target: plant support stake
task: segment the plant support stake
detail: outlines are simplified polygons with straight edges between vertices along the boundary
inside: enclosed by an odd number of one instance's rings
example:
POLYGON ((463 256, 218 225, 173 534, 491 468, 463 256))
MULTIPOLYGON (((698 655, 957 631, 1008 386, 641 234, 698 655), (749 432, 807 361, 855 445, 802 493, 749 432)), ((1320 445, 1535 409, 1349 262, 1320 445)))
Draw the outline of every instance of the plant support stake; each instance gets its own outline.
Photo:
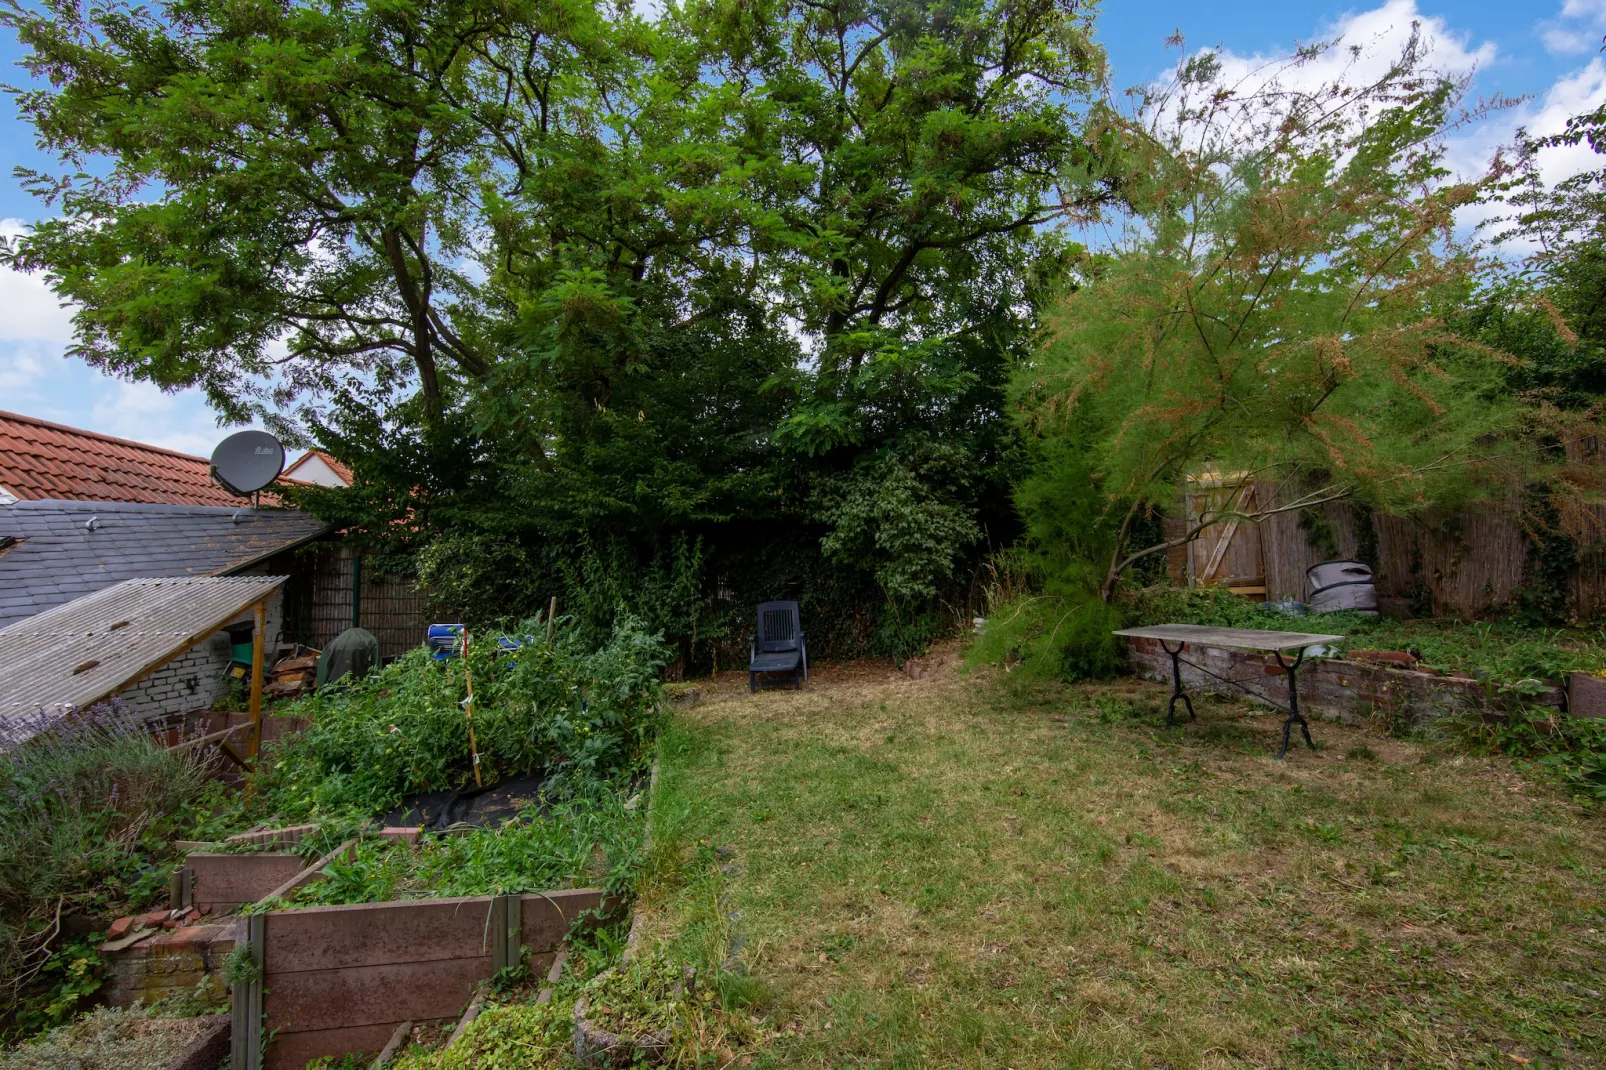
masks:
POLYGON ((477 787, 483 786, 479 767, 480 761, 472 721, 473 703, 472 678, 468 660, 469 652, 469 632, 466 625, 462 632, 462 647, 467 695, 463 704, 468 725, 472 764, 475 782, 477 787))

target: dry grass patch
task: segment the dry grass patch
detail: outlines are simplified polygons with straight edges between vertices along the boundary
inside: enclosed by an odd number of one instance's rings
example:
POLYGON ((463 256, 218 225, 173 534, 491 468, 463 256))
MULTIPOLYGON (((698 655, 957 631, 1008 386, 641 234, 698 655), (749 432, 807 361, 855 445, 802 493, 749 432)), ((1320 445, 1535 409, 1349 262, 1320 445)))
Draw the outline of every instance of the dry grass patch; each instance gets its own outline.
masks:
POLYGON ((1322 751, 1273 760, 1279 717, 1216 698, 1199 700, 1200 721, 1176 731, 1162 727, 1164 689, 1143 684, 1022 691, 941 668, 917 682, 874 663, 818 671, 806 691, 746 693, 745 676, 722 679, 667 737, 655 822, 659 856, 645 903, 656 935, 696 946, 703 959, 740 952, 757 998, 782 1034, 759 1058, 770 1066, 1215 1066, 1592 1065, 1606 1058, 1601 882, 1606 836, 1598 818, 1499 761, 1473 758, 1323 722, 1315 730, 1322 751))

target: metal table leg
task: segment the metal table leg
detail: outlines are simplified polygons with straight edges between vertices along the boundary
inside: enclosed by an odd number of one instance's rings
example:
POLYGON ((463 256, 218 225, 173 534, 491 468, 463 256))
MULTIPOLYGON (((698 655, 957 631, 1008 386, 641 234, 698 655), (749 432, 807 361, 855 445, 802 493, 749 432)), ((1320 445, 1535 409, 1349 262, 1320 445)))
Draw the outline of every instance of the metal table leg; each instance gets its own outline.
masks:
POLYGON ((1284 758, 1289 746, 1292 725, 1298 723, 1305 741, 1312 750, 1316 749, 1310 733, 1308 720, 1299 712, 1297 692, 1297 671, 1301 664, 1306 653, 1302 648, 1292 665, 1284 662, 1281 651, 1272 651, 1278 663, 1287 672, 1289 693, 1289 703, 1288 716, 1283 726, 1281 748, 1276 756, 1279 760, 1284 758))
POLYGON ((1174 707, 1179 698, 1183 701, 1188 711, 1190 720, 1195 720, 1196 716, 1189 697, 1184 693, 1180 677, 1179 656, 1185 648, 1186 643, 1179 643, 1177 649, 1173 651, 1162 638, 1159 642, 1162 648, 1171 658, 1173 670, 1173 680, 1174 690, 1169 702, 1166 723, 1168 727, 1174 726, 1174 707))

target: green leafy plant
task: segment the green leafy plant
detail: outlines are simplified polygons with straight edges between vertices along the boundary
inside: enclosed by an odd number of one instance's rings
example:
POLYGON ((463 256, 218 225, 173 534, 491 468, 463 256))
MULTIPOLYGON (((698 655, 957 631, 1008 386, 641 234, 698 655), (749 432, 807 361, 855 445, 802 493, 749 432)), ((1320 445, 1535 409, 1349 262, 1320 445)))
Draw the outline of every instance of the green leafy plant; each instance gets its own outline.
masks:
POLYGON ((437 662, 421 648, 361 680, 345 681, 291 706, 287 713, 310 718, 310 728, 274 748, 272 769, 257 786, 274 812, 293 819, 348 810, 368 815, 382 812, 410 793, 462 786, 473 780, 470 723, 482 781, 539 769, 605 777, 640 764, 662 718, 658 674, 668 656, 661 642, 625 619, 602 648, 588 651, 573 630, 564 629, 548 644, 533 623, 514 632, 515 650, 499 650, 497 633, 471 637, 469 657, 437 662), (471 676, 474 701, 467 701, 471 676))
POLYGON ((574 781, 517 818, 494 829, 443 835, 426 835, 416 847, 374 839, 360 841, 354 859, 331 863, 325 880, 308 885, 296 897, 297 905, 383 901, 400 897, 489 895, 539 891, 582 884, 600 885, 617 894, 633 894, 643 828, 641 815, 624 807, 629 784, 584 778, 574 781))

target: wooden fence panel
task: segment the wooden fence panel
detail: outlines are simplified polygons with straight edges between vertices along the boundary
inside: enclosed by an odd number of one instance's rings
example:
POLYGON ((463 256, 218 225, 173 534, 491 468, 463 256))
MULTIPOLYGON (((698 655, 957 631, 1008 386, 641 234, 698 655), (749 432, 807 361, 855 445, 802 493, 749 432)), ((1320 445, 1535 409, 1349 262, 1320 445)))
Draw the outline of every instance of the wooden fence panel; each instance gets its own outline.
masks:
MULTIPOLYGON (((1380 606, 1386 614, 1403 616, 1420 610, 1436 616, 1469 617, 1500 611, 1520 594, 1530 543, 1519 521, 1510 513, 1490 508, 1448 516, 1404 518, 1372 514, 1375 574, 1380 606)), ((1292 512, 1269 517, 1261 526, 1269 598, 1306 600, 1310 596, 1304 570, 1331 555, 1312 545, 1312 534, 1300 525, 1299 514, 1292 512)), ((1583 551, 1569 582, 1572 613, 1583 619, 1592 619, 1606 612, 1606 548, 1583 551)), ((1361 524, 1354 508, 1336 503, 1319 507, 1341 558, 1352 558, 1361 555, 1361 524)), ((1269 486, 1262 500, 1272 500, 1269 486)))
POLYGON ((256 902, 304 869, 308 862, 296 854, 279 852, 239 853, 192 852, 186 856, 185 866, 193 872, 192 902, 203 910, 221 913, 233 910, 243 904, 256 902))

